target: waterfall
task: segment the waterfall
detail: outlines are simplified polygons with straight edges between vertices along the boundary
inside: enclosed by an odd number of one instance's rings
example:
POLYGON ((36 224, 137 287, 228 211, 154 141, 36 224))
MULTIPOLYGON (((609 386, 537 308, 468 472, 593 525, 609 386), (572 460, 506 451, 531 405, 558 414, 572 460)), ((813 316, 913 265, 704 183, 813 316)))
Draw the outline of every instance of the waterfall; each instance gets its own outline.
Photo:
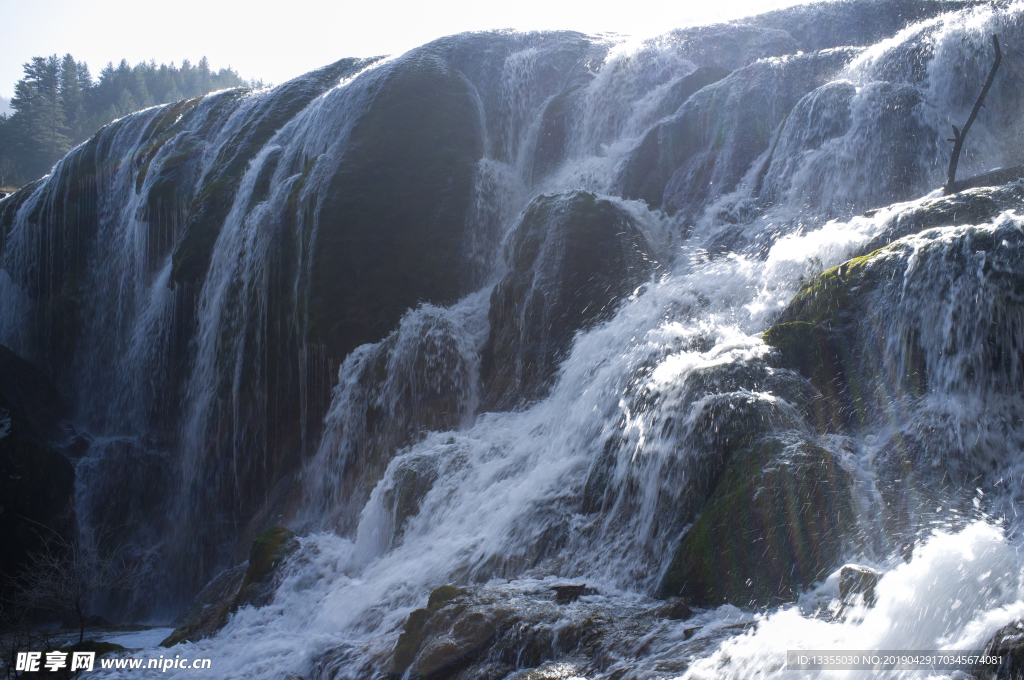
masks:
MULTIPOLYGON (((0 202, 0 343, 40 366, 72 403, 74 432, 90 442, 77 464, 76 512, 82 536, 126 516, 121 532, 159 591, 109 600, 108 612, 124 618, 170 620, 216 574, 245 561, 252 538, 271 525, 289 526, 301 535, 269 606, 240 608, 217 635, 191 644, 190 656, 210 656, 221 678, 361 678, 385 669, 407 620, 437 586, 455 583, 542 620, 534 595, 570 580, 595 590, 552 625, 555 650, 596 615, 610 631, 597 645, 604 667, 548 666, 548 677, 777 677, 785 673, 785 649, 981 648, 998 628, 1024 615, 1018 558, 1024 326, 1018 270, 1024 234, 1012 187, 965 205, 960 218, 929 224, 941 204, 949 124, 964 121, 990 63, 986 47, 997 32, 1011 64, 1024 44, 1024 5, 909 2, 906 14, 868 0, 788 9, 729 24, 681 29, 642 43, 569 32, 461 34, 386 60, 343 60, 273 89, 227 91, 142 111, 112 123, 57 164, 51 174, 0 202), (838 572, 805 584, 792 604, 702 606, 690 622, 631 623, 653 600, 737 449, 736 418, 789 452, 823 451, 849 483, 856 528, 841 546, 843 557, 881 570, 876 603, 830 621, 825 614, 838 593, 838 572), (819 280, 855 286, 843 349, 879 370, 855 378, 869 387, 827 425, 815 426, 813 381, 785 364, 763 333, 811 308, 827 333, 840 332, 808 286, 819 280), (911 459, 935 469, 934 497, 895 496, 890 481, 911 459), (973 481, 954 492, 940 482, 947 473, 973 481)), ((1021 93, 1000 73, 959 162, 962 177, 1021 162, 1021 93)))

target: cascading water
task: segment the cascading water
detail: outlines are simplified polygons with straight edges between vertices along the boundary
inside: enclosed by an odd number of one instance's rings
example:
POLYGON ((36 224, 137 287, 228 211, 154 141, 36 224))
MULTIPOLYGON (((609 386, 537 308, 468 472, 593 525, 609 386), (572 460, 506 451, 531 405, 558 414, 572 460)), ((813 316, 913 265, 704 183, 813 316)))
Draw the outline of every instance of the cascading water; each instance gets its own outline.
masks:
MULTIPOLYGON (((1024 5, 966 7, 960 3, 852 3, 786 10, 730 25, 679 30, 640 45, 574 34, 467 34, 444 39, 392 60, 345 60, 269 91, 230 91, 134 114, 109 126, 58 164, 52 174, 0 203, 0 342, 41 366, 74 404, 74 426, 92 442, 77 463, 77 515, 82 535, 128 516, 123 532, 164 594, 109 601, 115 615, 167 620, 216 573, 242 562, 252 537, 275 523, 306 534, 283 568, 271 605, 238 609, 218 636, 192 643, 190 656, 212 658, 219 677, 361 678, 389 670, 399 634, 434 587, 454 582, 551 628, 541 678, 772 677, 785 673, 785 649, 981 648, 998 628, 1024 615, 1016 518, 1022 471, 1020 252, 1024 239, 1012 187, 988 197, 985 210, 918 198, 944 182, 946 127, 965 118, 989 64, 988 36, 999 33, 1010 65, 1024 42, 1024 5), (677 546, 702 534, 748 435, 822 471, 848 482, 853 529, 822 551, 882 569, 876 603, 833 616, 838 573, 795 583, 797 603, 712 601, 686 621, 644 619, 678 563, 677 546), (827 390, 789 366, 760 335, 778 322, 811 325, 877 371, 843 377, 865 388, 829 412, 827 390), (559 610, 536 595, 571 578, 595 592, 559 610), (928 469, 906 493, 892 480, 912 463, 928 469), (924 226, 873 257, 842 263, 886 245, 911 221, 924 226), (847 317, 819 301, 840 294, 847 317), (812 30, 838 12, 846 25, 812 30), (586 647, 587 627, 605 631, 586 647), (947 474, 971 483, 950 489, 947 474), (927 222, 948 207, 949 222, 927 222)), ((992 90, 960 162, 961 177, 1020 162, 1021 95, 1007 72, 992 90)), ((524 646, 502 668, 530 668, 524 646)))

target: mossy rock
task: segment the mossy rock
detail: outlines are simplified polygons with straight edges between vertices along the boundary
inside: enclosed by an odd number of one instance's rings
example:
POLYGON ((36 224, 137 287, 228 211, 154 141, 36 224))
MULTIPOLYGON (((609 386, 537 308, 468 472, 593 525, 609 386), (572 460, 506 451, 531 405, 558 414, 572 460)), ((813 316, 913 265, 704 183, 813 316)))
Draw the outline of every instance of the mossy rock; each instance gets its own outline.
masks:
POLYGON ((806 409, 813 424, 822 432, 836 431, 842 428, 852 408, 852 398, 849 393, 846 367, 843 360, 843 344, 819 324, 802 321, 777 323, 762 335, 763 342, 777 349, 781 357, 781 365, 797 372, 809 381, 820 397, 807 402, 806 409))
POLYGON ((184 641, 195 641, 213 635, 227 623, 230 614, 245 606, 261 607, 270 603, 280 582, 280 568, 288 557, 300 546, 293 531, 282 527, 271 527, 259 535, 251 544, 248 561, 221 573, 204 588, 184 612, 175 619, 177 626, 173 633, 160 643, 163 647, 169 647, 184 641))
POLYGON ((259 535, 252 543, 249 554, 248 567, 238 593, 231 607, 232 611, 244 606, 262 607, 272 600, 277 584, 278 570, 289 556, 300 546, 293 531, 282 527, 271 527, 259 535))
POLYGON ((984 224, 990 222, 1003 212, 1009 210, 1021 210, 1024 206, 1024 186, 1017 184, 1003 186, 968 189, 958 194, 925 200, 909 209, 900 210, 887 221, 881 233, 868 242, 862 250, 862 254, 869 254, 903 237, 937 227, 984 224))
POLYGON ((471 588, 463 588, 447 585, 435 589, 430 595, 428 607, 411 611, 394 649, 389 675, 395 677, 408 673, 409 677, 434 679, 491 677, 490 673, 500 671, 496 677, 505 677, 512 669, 538 665, 554 657, 554 636, 553 625, 558 619, 558 611, 545 597, 541 606, 515 607, 491 596, 482 596, 471 588))
POLYGON ((631 217, 612 203, 584 191, 561 195, 541 196, 532 203, 507 241, 507 257, 512 271, 493 289, 489 314, 491 331, 481 359, 481 373, 485 387, 485 408, 509 408, 524 401, 545 396, 559 364, 569 352, 575 333, 611 316, 618 303, 651 276, 656 266, 644 237, 631 217))
POLYGON ((681 595, 704 607, 730 603, 739 606, 769 606, 795 599, 801 589, 826 576, 838 563, 856 525, 849 475, 837 463, 830 452, 797 437, 788 440, 777 436, 760 439, 744 450, 733 455, 697 521, 681 542, 659 588, 660 597, 681 595))
POLYGON ((248 563, 244 563, 220 573, 206 585, 190 604, 172 623, 175 627, 174 631, 159 644, 164 647, 170 647, 184 641, 194 642, 213 635, 226 623, 231 605, 238 593, 248 568, 248 563))
POLYGON ((439 609, 450 601, 463 594, 463 590, 451 585, 445 585, 439 587, 432 591, 428 599, 428 610, 432 612, 439 609))

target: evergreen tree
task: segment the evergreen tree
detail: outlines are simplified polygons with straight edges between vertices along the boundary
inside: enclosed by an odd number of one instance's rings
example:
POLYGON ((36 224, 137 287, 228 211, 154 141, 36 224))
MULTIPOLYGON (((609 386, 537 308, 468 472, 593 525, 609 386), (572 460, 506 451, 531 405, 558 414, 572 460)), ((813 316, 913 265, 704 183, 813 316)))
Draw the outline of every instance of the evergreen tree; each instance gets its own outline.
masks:
POLYGON ((85 118, 84 98, 79 80, 78 66, 71 54, 66 54, 61 62, 60 81, 60 94, 65 116, 65 124, 71 139, 79 139, 82 134, 85 118))
MULTIPOLYGON (((15 84, 15 95, 10 104, 13 111, 9 116, 0 115, 0 185, 18 185, 46 173, 73 145, 84 141, 103 125, 141 109, 205 94, 214 90, 251 85, 230 68, 213 71, 204 56, 196 67, 184 59, 179 70, 174 64, 140 63, 133 67, 124 59, 116 67, 109 61, 95 82, 87 64, 75 61, 71 53, 62 57, 35 57, 23 66, 24 77, 15 84)), ((261 87, 263 82, 253 80, 251 87, 261 87)))

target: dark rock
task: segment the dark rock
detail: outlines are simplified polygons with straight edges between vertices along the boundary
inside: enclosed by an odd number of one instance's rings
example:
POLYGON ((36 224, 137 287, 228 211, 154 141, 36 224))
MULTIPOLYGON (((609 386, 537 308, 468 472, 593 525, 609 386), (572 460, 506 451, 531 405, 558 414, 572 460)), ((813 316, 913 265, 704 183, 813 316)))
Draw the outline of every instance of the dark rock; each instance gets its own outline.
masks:
POLYGON ((65 454, 70 458, 81 458, 87 454, 93 442, 92 438, 85 434, 80 433, 75 435, 65 449, 65 454))
MULTIPOLYGON (((280 128, 308 105, 310 101, 336 85, 339 80, 362 69, 375 60, 350 58, 342 60, 275 88, 222 148, 222 152, 198 190, 192 182, 194 167, 207 143, 212 128, 245 91, 233 90, 219 95, 213 112, 207 115, 206 122, 188 129, 190 114, 199 99, 185 100, 169 106, 163 116, 155 120, 146 134, 139 153, 144 167, 137 180, 139 187, 144 182, 149 161, 162 144, 175 137, 176 148, 171 156, 163 162, 160 176, 153 182, 148 198, 148 216, 153 225, 159 224, 159 217, 187 204, 189 219, 173 250, 172 284, 197 283, 205 277, 214 245, 230 209, 242 177, 249 163, 280 128)), ((276 160, 266 164, 271 169, 275 166, 276 160)), ((259 199, 258 189, 253 198, 259 199)))
POLYGON ((439 587, 432 591, 428 599, 428 611, 436 611, 441 608, 444 604, 454 599, 460 595, 464 594, 463 590, 451 585, 445 585, 439 587))
POLYGON ((243 580, 231 609, 233 611, 245 606, 263 607, 271 601, 278 585, 280 576, 279 569, 286 559, 300 546, 293 531, 282 527, 271 527, 258 536, 253 542, 250 550, 248 564, 243 580))
POLYGON ((696 522, 680 543, 659 590, 663 597, 680 594, 703 606, 716 606, 728 602, 738 606, 771 605, 793 600, 802 588, 823 577, 835 567, 856 524, 850 480, 828 451, 796 438, 769 437, 755 442, 732 455, 722 476, 696 522))
POLYGON ((857 565, 845 565, 840 569, 839 583, 840 599, 846 604, 852 603, 856 596, 862 596, 864 604, 869 608, 874 606, 876 600, 875 587, 882 573, 873 569, 857 565))
POLYGON ((484 408, 509 408, 523 401, 545 396, 559 363, 570 350, 574 333, 610 316, 618 303, 652 275, 654 266, 644 237, 629 215, 610 202, 583 191, 566 195, 542 196, 533 202, 509 238, 506 252, 512 269, 493 291, 489 316, 492 329, 483 353, 481 371, 485 386, 484 408))
POLYGON ((553 634, 550 626, 556 617, 554 610, 543 609, 543 613, 526 610, 452 586, 442 586, 431 593, 429 608, 415 610, 409 615, 392 655, 392 676, 407 673, 414 678, 484 677, 484 668, 495 664, 503 670, 496 678, 504 677, 512 668, 536 666, 553 656, 553 634))
POLYGON ((972 670, 972 675, 979 680, 986 680, 1007 679, 1018 680, 1024 676, 1024 620, 1019 620, 1005 626, 997 631, 985 646, 984 655, 1001 657, 1000 663, 989 665, 978 665, 972 670))
POLYGON ((569 131, 570 115, 577 104, 580 96, 584 91, 582 85, 569 89, 556 96, 548 105, 544 112, 534 154, 532 175, 535 181, 554 170, 564 159, 569 131))
POLYGON ((555 602, 559 604, 568 604, 575 601, 587 592, 586 584, 580 584, 578 585, 564 585, 552 587, 551 590, 555 592, 555 602))
MULTIPOLYGON (((652 128, 624 166, 621 178, 624 198, 644 199, 652 208, 663 208, 669 215, 681 211, 683 224, 689 224, 710 200, 734 189, 759 155, 768 150, 777 127, 804 95, 829 81, 857 51, 852 49, 802 55, 789 58, 783 66, 771 61, 758 62, 735 71, 695 92, 672 117, 652 128)), ((720 76, 720 72, 707 74, 708 78, 720 76)))
POLYGON ((57 535, 73 541, 75 521, 73 505, 75 471, 70 461, 55 448, 54 443, 62 438, 61 422, 69 415, 68 406, 46 376, 33 365, 17 356, 6 347, 0 346, 0 543, 5 547, 0 553, 0 572, 14 576, 24 568, 27 554, 41 549, 57 535))
POLYGON ((671 620, 686 620, 692 617, 694 613, 691 607, 691 603, 686 598, 673 597, 666 603, 658 607, 654 612, 657 616, 671 620))
POLYGON ((1024 165, 1019 165, 1009 168, 1003 168, 979 175, 955 181, 953 185, 953 193, 958 193, 970 189, 978 187, 985 187, 1003 185, 1012 182, 1016 182, 1024 177, 1024 165))
POLYGON ((180 613, 171 624, 177 628, 159 645, 169 647, 184 641, 194 642, 213 635, 226 623, 231 605, 238 593, 248 567, 247 562, 223 571, 207 584, 187 608, 180 613))
POLYGON ((230 614, 245 606, 261 607, 270 603, 277 588, 280 584, 280 568, 284 562, 299 546, 294 533, 284 527, 271 527, 258 536, 252 543, 248 561, 231 569, 223 571, 206 586, 183 613, 174 620, 177 627, 173 633, 160 643, 163 647, 169 647, 184 641, 194 641, 211 636, 226 624, 230 614))
POLYGON ((384 339, 407 311, 422 302, 451 303, 470 290, 473 279, 468 266, 466 233, 477 161, 482 156, 482 133, 477 105, 468 82, 439 57, 426 50, 412 52, 384 73, 365 114, 354 124, 347 146, 323 199, 314 251, 311 255, 308 331, 311 341, 325 345, 329 356, 339 363, 356 346, 384 339))
MULTIPOLYGON (((622 172, 620 179, 625 197, 642 199, 653 207, 661 205, 663 191, 676 155, 686 155, 684 151, 675 148, 676 144, 683 141, 686 137, 670 134, 671 127, 658 127, 649 132, 629 159, 622 172)), ((728 76, 731 71, 717 66, 704 66, 679 80, 672 88, 670 95, 666 96, 664 115, 672 115, 696 92, 728 76)))
POLYGON ((12 418, 23 422, 25 426, 37 435, 45 438, 49 441, 55 441, 61 438, 62 433, 59 424, 70 416, 70 408, 48 377, 33 364, 23 359, 6 347, 0 345, 0 408, 6 409, 12 418))

